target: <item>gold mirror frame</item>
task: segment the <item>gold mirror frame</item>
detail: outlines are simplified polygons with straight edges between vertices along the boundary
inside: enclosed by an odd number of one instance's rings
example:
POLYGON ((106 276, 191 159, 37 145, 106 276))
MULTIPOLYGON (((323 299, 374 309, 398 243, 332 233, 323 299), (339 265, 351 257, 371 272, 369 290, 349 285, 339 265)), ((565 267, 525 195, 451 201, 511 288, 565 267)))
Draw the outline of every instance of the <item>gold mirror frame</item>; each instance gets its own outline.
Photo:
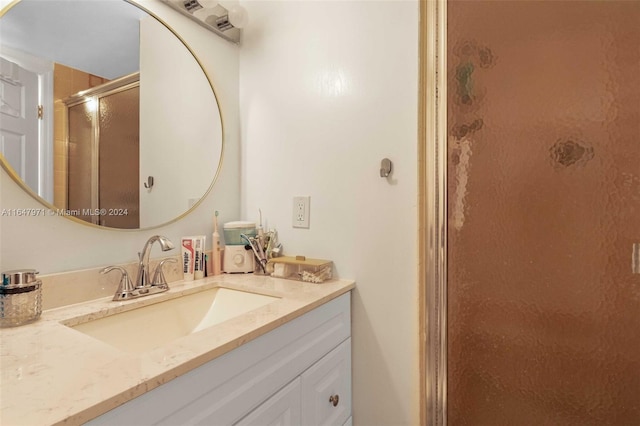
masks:
MULTIPOLYGON (((118 231, 123 232, 134 232, 150 230, 162 227, 176 222, 185 217, 199 206, 208 195, 217 181, 223 164, 225 147, 225 135, 224 116, 220 104, 217 93, 213 85, 212 79, 199 58, 182 37, 165 21, 145 7, 133 0, 122 0, 145 12, 159 22, 176 37, 193 57, 206 78, 215 100, 220 118, 221 126, 221 139, 220 158, 211 183, 206 191, 194 205, 178 216, 166 222, 144 228, 128 229, 115 228, 103 226, 82 220, 71 215, 56 214, 56 216, 62 216, 74 222, 87 226, 102 230, 118 231)), ((59 211, 64 210, 50 203, 38 195, 33 189, 29 187, 8 163, 2 154, 0 154, 0 165, 18 186, 30 196, 41 204, 50 211, 59 211)), ((0 10, 0 19, 15 6, 23 0, 14 0, 0 10)))

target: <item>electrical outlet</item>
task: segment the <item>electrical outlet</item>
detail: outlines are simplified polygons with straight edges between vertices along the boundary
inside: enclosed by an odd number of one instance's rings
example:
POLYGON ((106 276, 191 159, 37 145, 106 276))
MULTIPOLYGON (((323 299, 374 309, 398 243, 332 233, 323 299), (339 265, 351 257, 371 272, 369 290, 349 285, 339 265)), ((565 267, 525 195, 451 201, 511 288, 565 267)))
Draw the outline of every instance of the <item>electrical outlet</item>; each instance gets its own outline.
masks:
POLYGON ((309 228, 310 208, 310 196, 294 196, 293 199, 293 207, 292 226, 295 228, 309 228))

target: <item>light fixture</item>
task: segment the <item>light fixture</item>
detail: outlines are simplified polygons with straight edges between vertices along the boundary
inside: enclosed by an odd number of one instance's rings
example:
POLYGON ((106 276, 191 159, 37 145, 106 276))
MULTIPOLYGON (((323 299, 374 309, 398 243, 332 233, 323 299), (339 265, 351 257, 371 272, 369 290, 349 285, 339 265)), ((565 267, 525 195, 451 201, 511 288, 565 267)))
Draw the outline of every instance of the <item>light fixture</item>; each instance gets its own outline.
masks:
POLYGON ((246 10, 236 2, 228 2, 226 7, 221 4, 216 0, 161 0, 165 3, 227 40, 237 43, 240 41, 240 29, 244 27, 248 21, 246 10))
POLYGON ((245 8, 235 2, 233 5, 229 7, 228 12, 228 17, 229 21, 234 27, 239 28, 244 28, 248 21, 248 16, 245 8))
POLYGON ((203 21, 205 21, 207 17, 213 14, 213 10, 218 4, 218 0, 185 0, 184 3, 185 9, 193 14, 197 18, 203 21))

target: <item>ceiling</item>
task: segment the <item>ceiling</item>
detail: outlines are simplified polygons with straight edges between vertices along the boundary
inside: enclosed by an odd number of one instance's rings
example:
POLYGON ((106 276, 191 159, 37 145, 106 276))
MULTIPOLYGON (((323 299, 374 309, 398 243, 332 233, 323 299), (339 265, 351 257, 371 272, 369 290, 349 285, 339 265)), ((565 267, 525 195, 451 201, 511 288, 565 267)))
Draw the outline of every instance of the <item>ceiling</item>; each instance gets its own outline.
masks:
POLYGON ((109 79, 116 78, 139 70, 139 20, 148 14, 125 1, 117 0, 22 0, 0 19, 0 43, 9 47, 15 49, 109 79))

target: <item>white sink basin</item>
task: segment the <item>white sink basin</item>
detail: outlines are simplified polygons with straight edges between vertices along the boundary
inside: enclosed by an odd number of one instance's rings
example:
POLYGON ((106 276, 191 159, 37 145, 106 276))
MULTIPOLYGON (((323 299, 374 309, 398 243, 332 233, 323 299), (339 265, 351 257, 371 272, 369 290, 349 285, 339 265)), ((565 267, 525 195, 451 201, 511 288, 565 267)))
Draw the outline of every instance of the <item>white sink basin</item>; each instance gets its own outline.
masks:
POLYGON ((260 294, 219 287, 144 306, 87 322, 70 326, 74 329, 127 352, 139 353, 159 347, 176 339, 202 330, 277 300, 279 298, 260 294))

